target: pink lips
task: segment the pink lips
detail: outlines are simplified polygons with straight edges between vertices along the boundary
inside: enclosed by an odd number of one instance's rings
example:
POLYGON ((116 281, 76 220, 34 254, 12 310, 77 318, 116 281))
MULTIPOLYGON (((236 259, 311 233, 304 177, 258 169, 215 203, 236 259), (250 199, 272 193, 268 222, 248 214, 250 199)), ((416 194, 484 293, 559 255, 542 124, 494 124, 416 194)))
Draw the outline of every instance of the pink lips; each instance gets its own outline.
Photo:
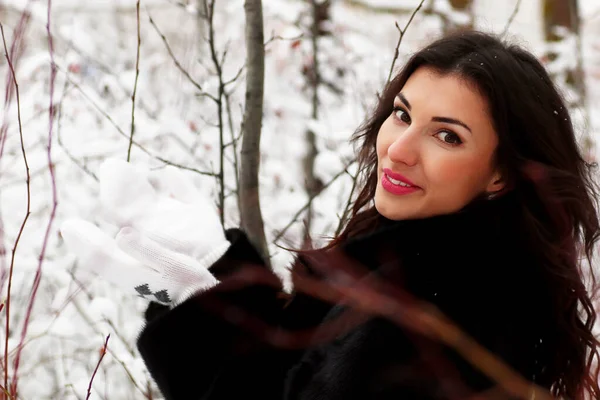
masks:
POLYGON ((392 194, 397 195, 403 195, 412 193, 420 189, 419 187, 414 185, 411 181, 399 174, 394 172, 387 168, 385 168, 382 175, 381 182, 383 188, 392 194), (397 185, 391 182, 388 178, 389 177, 395 180, 399 180, 411 186, 409 187, 397 185))

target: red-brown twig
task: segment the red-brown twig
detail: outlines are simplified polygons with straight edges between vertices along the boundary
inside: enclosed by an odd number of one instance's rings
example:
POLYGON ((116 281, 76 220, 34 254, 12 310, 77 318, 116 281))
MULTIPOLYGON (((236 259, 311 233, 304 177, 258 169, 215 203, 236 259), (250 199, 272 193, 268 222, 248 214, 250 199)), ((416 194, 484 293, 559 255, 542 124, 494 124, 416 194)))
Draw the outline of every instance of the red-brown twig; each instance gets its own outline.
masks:
POLYGON ((36 272, 34 279, 22 329, 20 340, 15 358, 14 365, 13 380, 11 386, 11 392, 16 398, 17 394, 18 372, 24 344, 33 308, 41 280, 43 263, 53 222, 54 221, 57 208, 57 188, 53 162, 52 161, 52 150, 53 128, 56 110, 54 106, 54 87, 56 75, 56 66, 54 60, 54 53, 53 38, 50 32, 51 26, 51 13, 52 5, 51 0, 48 0, 46 29, 48 37, 48 42, 50 59, 49 100, 49 127, 47 147, 47 157, 48 169, 50 174, 52 198, 52 206, 49 219, 46 228, 38 261, 36 272))
MULTIPOLYGON (((30 0, 22 12, 21 17, 14 31, 10 52, 8 52, 13 68, 8 70, 6 80, 7 83, 5 93, 4 106, 5 112, 12 102, 14 89, 13 75, 12 70, 16 70, 17 64, 24 46, 23 41, 25 31, 30 20, 31 15, 29 9, 32 1, 30 0)), ((8 127, 7 120, 5 119, 1 128, 0 129, 0 157, 2 156, 6 140, 8 127)))
POLYGON ((133 143, 133 138, 135 130, 135 106, 137 87, 139 75, 139 71, 140 49, 141 45, 140 22, 140 0, 137 0, 136 5, 137 36, 136 57, 135 72, 136 70, 133 90, 131 98, 132 99, 131 122, 131 127, 130 131, 129 144, 127 154, 127 161, 130 161, 131 154, 131 150, 133 143))
POLYGON ((100 357, 91 377, 87 391, 87 393, 86 400, 90 399, 93 382, 93 381, 99 368, 102 361, 107 351, 108 343, 110 336, 110 334, 108 334, 105 341, 103 348, 102 347, 100 357))
POLYGON ((12 399, 12 397, 8 391, 4 386, 0 385, 0 392, 1 392, 5 395, 7 399, 12 399))
MULTIPOLYGON (((10 329, 10 314, 11 298, 12 280, 14 269, 16 251, 21 237, 31 212, 30 172, 25 149, 23 136, 21 114, 19 89, 12 60, 8 52, 3 26, 4 25, 0 24, 0 31, 2 36, 3 44, 8 65, 10 69, 12 77, 11 81, 14 87, 17 105, 17 114, 21 147, 26 173, 26 190, 27 194, 26 211, 25 216, 20 227, 12 249, 11 259, 9 271, 6 303, 6 324, 4 354, 4 388, 5 392, 9 388, 8 379, 8 344, 10 329)), ((16 381, 16 370, 14 377, 16 381)))
MULTIPOLYGON (((30 20, 31 15, 29 11, 31 1, 29 1, 23 11, 20 19, 14 31, 10 52, 8 52, 4 35, 3 38, 5 54, 10 67, 7 72, 4 103, 5 117, 12 102, 16 79, 14 73, 16 68, 16 64, 22 53, 24 33, 30 20)), ((0 255, 1 259, 0 270, 0 289, 4 286, 5 280, 9 278, 9 292, 6 297, 10 298, 10 289, 13 263, 11 262, 10 271, 7 275, 5 264, 6 249, 4 245, 4 236, 3 221, 0 220, 0 255)), ((7 394, 6 388, 8 387, 8 343, 9 321, 10 317, 7 305, 6 316, 6 321, 5 350, 3 359, 0 362, 0 366, 4 367, 4 390, 7 394)), ((0 131, 0 157, 2 156, 7 136, 8 126, 8 118, 4 118, 0 131)))
MULTIPOLYGON (((334 273, 341 279, 326 280, 318 279, 306 274, 296 274, 294 278, 294 288, 297 293, 304 293, 312 297, 334 304, 350 305, 350 309, 335 319, 324 322, 316 330, 287 331, 271 325, 254 316, 246 314, 239 327, 259 336, 272 345, 280 348, 297 349, 326 342, 343 334, 372 316, 380 316, 403 328, 453 349, 475 368, 486 375, 498 385, 504 392, 521 399, 531 399, 533 394, 536 399, 551 400, 552 398, 547 391, 528 381, 470 336, 433 306, 414 297, 403 289, 381 279, 362 279, 359 265, 339 253, 332 252, 311 257, 313 267, 317 266, 318 272, 334 273)), ((244 287, 260 285, 278 287, 277 279, 263 268, 248 266, 232 274, 215 289, 223 292, 239 290, 244 287)), ((244 312, 212 296, 209 301, 202 304, 210 311, 222 316, 225 309, 244 312)))
MULTIPOLYGON (((30 20, 31 15, 29 11, 31 1, 29 1, 21 15, 20 19, 14 31, 10 52, 10 58, 13 65, 13 69, 16 70, 18 61, 24 47, 23 43, 27 26, 30 20)), ((2 288, 8 276, 6 264, 5 230, 0 215, 0 288, 2 288)), ((7 69, 6 84, 4 104, 4 111, 6 116, 7 111, 12 103, 13 99, 14 86, 11 69, 7 69)), ((8 127, 8 119, 4 117, 0 132, 0 158, 3 154, 4 148, 6 142, 8 127)))
POLYGON ((395 64, 399 56, 399 48, 406 32, 414 17, 421 8, 425 0, 422 0, 413 12, 408 21, 402 30, 396 22, 396 27, 398 30, 400 35, 396 46, 394 55, 390 69, 387 81, 389 82, 392 78, 392 76, 395 64))

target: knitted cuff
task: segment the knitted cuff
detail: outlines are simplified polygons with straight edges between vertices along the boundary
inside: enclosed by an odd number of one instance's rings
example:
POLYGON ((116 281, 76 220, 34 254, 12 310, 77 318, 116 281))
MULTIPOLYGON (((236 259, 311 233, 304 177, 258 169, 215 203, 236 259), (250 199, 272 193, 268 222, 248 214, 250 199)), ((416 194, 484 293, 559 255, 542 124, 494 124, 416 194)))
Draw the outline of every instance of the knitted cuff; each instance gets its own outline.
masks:
POLYGON ((197 285, 190 286, 183 290, 180 294, 171 304, 171 308, 173 308, 184 302, 198 293, 206 291, 216 286, 219 282, 216 278, 214 281, 208 282, 204 282, 196 284, 197 285))
POLYGON ((207 255, 200 260, 199 263, 206 268, 209 269, 225 254, 231 245, 231 242, 226 240, 218 246, 207 255))
MULTIPOLYGON (((202 282, 185 288, 172 304, 172 308, 182 303, 196 294, 208 290, 216 285, 220 282, 215 278, 214 281, 202 282)), ((212 265, 224 255, 231 245, 229 241, 226 240, 199 261, 200 265, 208 270, 212 265)))

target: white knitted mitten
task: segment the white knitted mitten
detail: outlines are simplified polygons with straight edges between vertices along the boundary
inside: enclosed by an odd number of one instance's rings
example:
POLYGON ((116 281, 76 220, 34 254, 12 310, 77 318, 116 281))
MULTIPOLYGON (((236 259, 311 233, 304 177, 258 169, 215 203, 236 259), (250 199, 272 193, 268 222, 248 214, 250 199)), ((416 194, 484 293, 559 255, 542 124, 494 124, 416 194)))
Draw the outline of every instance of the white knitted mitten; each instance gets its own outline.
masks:
POLYGON ((215 209, 205 197, 200 194, 181 172, 172 168, 156 173, 147 173, 140 168, 122 161, 109 160, 100 167, 100 197, 102 214, 120 230, 114 239, 92 223, 79 219, 71 219, 64 222, 60 230, 68 248, 77 255, 79 266, 125 289, 144 297, 164 304, 177 305, 195 293, 209 288, 219 283, 207 269, 224 254, 231 245, 225 236, 215 209))

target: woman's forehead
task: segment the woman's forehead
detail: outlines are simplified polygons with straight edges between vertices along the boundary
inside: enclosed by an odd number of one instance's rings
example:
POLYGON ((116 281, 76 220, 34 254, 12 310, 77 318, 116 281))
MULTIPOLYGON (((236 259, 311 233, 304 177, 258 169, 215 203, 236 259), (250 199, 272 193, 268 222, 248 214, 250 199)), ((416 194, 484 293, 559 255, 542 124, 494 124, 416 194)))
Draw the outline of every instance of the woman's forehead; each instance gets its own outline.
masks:
POLYGON ((483 96, 476 86, 465 78, 455 73, 442 74, 432 68, 426 67, 421 67, 411 74, 407 81, 397 96, 395 101, 399 101, 403 97, 416 112, 442 113, 449 117, 466 119, 475 124, 491 125, 488 100, 483 96))

